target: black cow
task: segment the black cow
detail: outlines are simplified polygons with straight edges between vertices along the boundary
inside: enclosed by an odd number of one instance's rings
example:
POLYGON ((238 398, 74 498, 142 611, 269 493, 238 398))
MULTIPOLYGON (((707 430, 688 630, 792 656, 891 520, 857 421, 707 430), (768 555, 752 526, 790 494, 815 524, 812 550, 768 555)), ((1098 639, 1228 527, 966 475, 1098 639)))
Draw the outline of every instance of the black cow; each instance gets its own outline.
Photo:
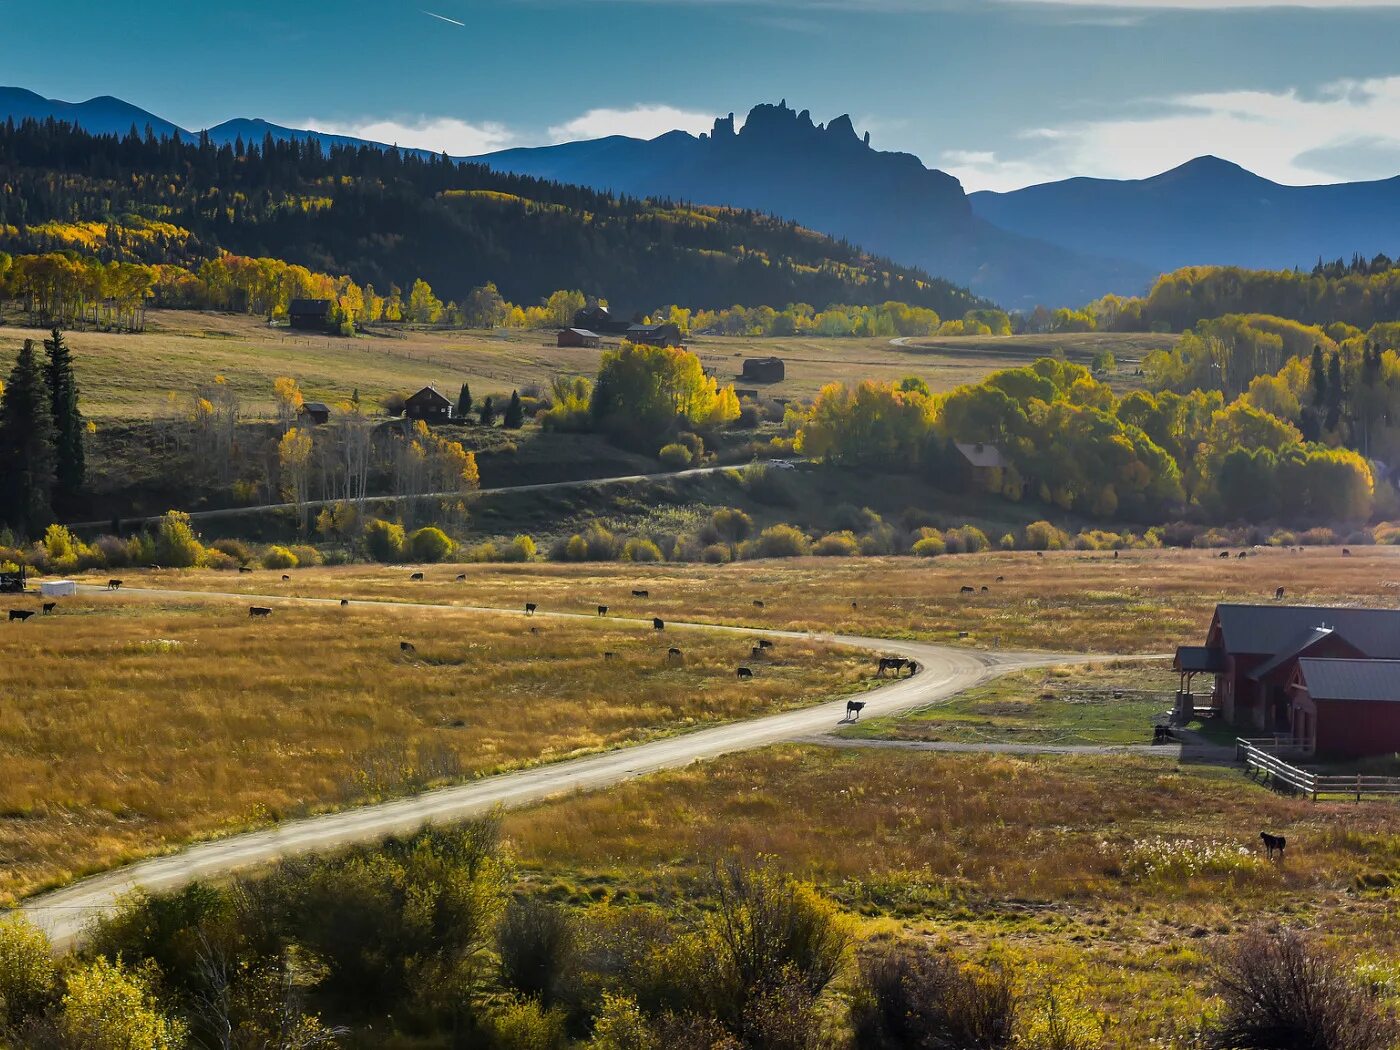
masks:
POLYGON ((8 614, 8 618, 10 622, 18 621, 22 623, 34 615, 33 610, 19 610, 11 609, 8 614))
POLYGON ((753 673, 751 669, 747 667, 741 666, 737 668, 737 678, 742 679, 753 679, 753 673))
POLYGON ((989 592, 990 588, 984 584, 981 588, 981 592, 985 593, 989 592))
POLYGON ((420 572, 416 572, 410 575, 410 581, 422 581, 424 578, 424 573, 420 572))
POLYGON ((1285 587, 1277 587, 1275 594, 1275 600, 1282 600, 1285 596, 1285 587))
POLYGON ((400 651, 404 653, 416 653, 416 648, 413 643, 406 641, 400 641, 399 645, 400 647, 400 651))
POLYGON ((602 654, 605 660, 613 660, 616 656, 615 652, 606 651, 602 654))
POLYGON ((281 577, 282 582, 287 582, 290 580, 290 576, 284 573, 281 577))
POLYGON ((47 602, 42 604, 42 611, 46 614, 52 613, 57 608, 57 602, 47 602))
POLYGON ((898 678, 900 672, 910 661, 900 657, 882 657, 879 661, 877 676, 884 678, 886 670, 892 670, 898 678))
POLYGON ((764 609, 765 605, 764 601, 760 600, 753 600, 753 606, 758 609, 764 609))
POLYGON ((463 582, 467 579, 467 575, 464 573, 456 575, 456 582, 463 582))
POLYGON ((652 623, 654 630, 660 631, 665 629, 665 622, 659 618, 653 618, 652 623))
POLYGON ((243 566, 239 566, 238 571, 241 574, 250 574, 255 570, 245 565, 243 566))
POLYGON ((1343 557, 1351 557, 1353 552, 1348 548, 1343 548, 1341 552, 1343 557))
POLYGON ((249 618, 264 618, 270 616, 272 611, 270 607, 249 606, 249 618))
POLYGON ((122 579, 109 579, 107 586, 107 590, 119 590, 123 584, 122 579))
POLYGON ((1222 551, 1218 557, 1223 559, 1227 559, 1230 557, 1230 553, 1227 551, 1222 551))
POLYGON ((846 706, 846 716, 848 720, 858 720, 861 712, 866 704, 866 702, 850 700, 846 706))
POLYGON ((772 648, 774 643, 766 639, 760 639, 757 646, 761 649, 768 649, 772 648))
POLYGON ((975 588, 971 586, 962 586, 960 590, 960 594, 971 594, 975 593, 975 588))
POLYGON ((340 605, 343 607, 348 606, 350 603, 348 599, 343 599, 343 597, 340 601, 340 605))
POLYGON ((649 598, 649 592, 643 589, 641 590, 635 589, 631 592, 633 597, 638 598, 649 598))
POLYGON ((597 605, 597 616, 606 616, 608 613, 608 606, 604 605, 597 605))
POLYGON ((526 615, 532 616, 536 612, 537 606, 535 603, 526 603, 525 608, 526 615))
POLYGON ((997 576, 994 582, 1000 583, 1004 582, 1004 576, 997 576))
POLYGON ((1276 852, 1280 861, 1284 859, 1284 853, 1287 843, 1286 837, 1279 835, 1274 835, 1267 832, 1260 832, 1260 838, 1266 849, 1267 859, 1273 860, 1276 852))

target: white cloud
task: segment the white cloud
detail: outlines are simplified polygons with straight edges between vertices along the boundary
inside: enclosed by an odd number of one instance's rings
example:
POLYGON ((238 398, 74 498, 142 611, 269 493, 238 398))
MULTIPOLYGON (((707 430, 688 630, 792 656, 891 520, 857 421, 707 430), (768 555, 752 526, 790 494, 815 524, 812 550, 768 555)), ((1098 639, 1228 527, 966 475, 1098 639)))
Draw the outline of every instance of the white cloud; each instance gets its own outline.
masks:
POLYGON ((494 122, 472 123, 454 118, 421 116, 414 118, 386 119, 367 119, 344 122, 329 122, 310 118, 302 124, 307 129, 327 134, 344 135, 411 148, 440 151, 456 156, 472 156, 518 145, 518 135, 504 124, 494 122))
POLYGON ((715 117, 711 114, 688 111, 662 104, 640 104, 627 109, 595 108, 573 119, 548 128, 551 141, 560 142, 599 138, 615 135, 646 139, 654 138, 673 130, 681 130, 696 134, 712 129, 715 117))
POLYGON ((1110 178, 1141 178, 1160 173, 1195 156, 1210 154, 1226 158, 1275 181, 1293 184, 1327 183, 1375 176, 1376 165, 1400 149, 1400 117, 1400 77, 1337 81, 1314 93, 1246 91, 1199 93, 1155 101, 1164 108, 1160 115, 1136 119, 1117 119, 1026 130, 1019 137, 1027 149, 1013 153, 967 150, 946 152, 939 160, 970 189, 1007 189, 1084 174, 1110 178))

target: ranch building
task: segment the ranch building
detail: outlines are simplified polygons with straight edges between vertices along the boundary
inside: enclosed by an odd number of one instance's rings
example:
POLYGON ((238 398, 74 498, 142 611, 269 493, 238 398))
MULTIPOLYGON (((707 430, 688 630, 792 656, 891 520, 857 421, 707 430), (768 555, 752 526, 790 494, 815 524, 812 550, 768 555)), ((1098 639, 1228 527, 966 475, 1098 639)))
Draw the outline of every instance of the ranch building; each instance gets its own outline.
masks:
POLYGON ((749 382, 760 383, 779 383, 785 379, 785 366, 783 360, 777 357, 767 357, 765 358, 746 359, 743 363, 742 379, 749 382))
POLYGON ((626 334, 628 339, 633 343, 657 347, 679 347, 684 344, 680 329, 676 324, 667 322, 653 325, 635 324, 628 327, 626 334))
POLYGON ((294 329, 317 331, 328 331, 331 301, 322 299, 292 299, 288 308, 289 326, 294 329))
POLYGON ((453 406, 451 401, 429 385, 406 399, 403 415, 408 419, 440 424, 451 422, 453 406))
POLYGON ((602 336, 590 330, 578 328, 566 328, 559 332, 557 345, 560 347, 598 349, 602 344, 602 336))
POLYGON ((320 402, 305 402, 300 411, 301 416, 313 425, 324 425, 329 422, 330 414, 329 406, 320 402))
POLYGON ((1178 717, 1208 711, 1244 734, 1280 735, 1316 754, 1352 757, 1400 751, 1400 610, 1301 606, 1221 604, 1216 608, 1204 645, 1179 647, 1174 665, 1180 677, 1178 717), (1193 681, 1202 674, 1212 683, 1205 703, 1198 703, 1193 681))
POLYGON ((631 321, 613 318, 607 307, 594 303, 576 312, 573 327, 589 332, 616 335, 626 334, 632 325, 631 321))

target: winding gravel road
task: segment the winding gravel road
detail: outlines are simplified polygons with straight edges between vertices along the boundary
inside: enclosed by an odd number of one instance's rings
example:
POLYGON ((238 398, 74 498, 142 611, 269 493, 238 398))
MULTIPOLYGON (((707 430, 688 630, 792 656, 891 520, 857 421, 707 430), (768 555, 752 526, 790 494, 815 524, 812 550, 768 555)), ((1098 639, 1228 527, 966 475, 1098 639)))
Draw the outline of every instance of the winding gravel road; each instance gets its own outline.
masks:
MULTIPOLYGON (((607 787, 638 776, 736 752, 819 735, 835 729, 847 715, 844 699, 688 733, 621 749, 491 777, 390 802, 284 823, 272 828, 202 843, 90 878, 28 900, 17 909, 45 930, 58 948, 71 947, 92 918, 111 911, 118 898, 132 890, 169 891, 199 879, 209 879, 290 856, 375 840, 433 823, 457 821, 489 812, 498 807, 519 807, 565 793, 607 787)), ((803 638, 917 660, 920 672, 865 693, 864 718, 884 716, 942 701, 1005 672, 1102 658, 1011 652, 984 653, 924 643, 834 634, 809 634, 667 621, 667 629, 721 631, 773 638, 803 638)), ((339 600, 128 587, 121 596, 249 602, 265 605, 339 605, 339 600)), ((355 605, 440 611, 445 615, 468 611, 520 617, 522 613, 492 608, 432 605, 408 602, 360 601, 355 605)), ((651 621, 612 617, 609 622, 651 631, 651 621)), ((540 611, 536 616, 596 620, 592 615, 540 611)))

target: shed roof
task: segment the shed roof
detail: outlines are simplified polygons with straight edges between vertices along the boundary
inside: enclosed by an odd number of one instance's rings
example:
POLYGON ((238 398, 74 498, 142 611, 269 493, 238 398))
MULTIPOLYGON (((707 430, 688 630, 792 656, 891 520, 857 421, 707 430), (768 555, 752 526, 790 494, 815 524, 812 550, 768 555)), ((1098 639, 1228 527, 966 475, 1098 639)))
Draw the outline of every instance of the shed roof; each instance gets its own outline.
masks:
POLYGON ((1319 642, 1335 633, 1334 628, 1319 626, 1307 628, 1284 645, 1273 657, 1257 667, 1248 676, 1257 682, 1302 654, 1319 642))
POLYGON ((327 404, 319 402, 309 401, 303 403, 302 407, 304 411, 316 413, 329 413, 330 409, 327 404))
POLYGON ((426 386, 407 399, 407 402, 417 402, 421 400, 434 400, 439 401, 450 406, 451 402, 448 398, 439 392, 433 386, 426 386))
POLYGON ((1221 629, 1225 648, 1228 652, 1271 656, 1278 653, 1309 629, 1324 626, 1338 631, 1346 640, 1368 656, 1379 659, 1400 658, 1400 610, 1340 607, 1222 604, 1217 606, 1216 617, 1221 629))
POLYGON ((1004 460, 1000 451, 996 446, 982 443, 963 443, 959 442, 954 444, 957 449, 972 466, 980 468, 1000 468, 1004 466, 1004 460))
POLYGON ((566 330, 581 337, 601 339, 600 335, 587 329, 573 327, 566 330))
POLYGON ((1330 659, 1305 657, 1299 661, 1299 674, 1313 700, 1400 702, 1400 659, 1330 659))
POLYGON ((1221 649, 1202 646, 1182 646, 1177 649, 1174 665, 1175 670, 1186 672, 1200 672, 1219 673, 1226 669, 1225 653, 1221 649))

